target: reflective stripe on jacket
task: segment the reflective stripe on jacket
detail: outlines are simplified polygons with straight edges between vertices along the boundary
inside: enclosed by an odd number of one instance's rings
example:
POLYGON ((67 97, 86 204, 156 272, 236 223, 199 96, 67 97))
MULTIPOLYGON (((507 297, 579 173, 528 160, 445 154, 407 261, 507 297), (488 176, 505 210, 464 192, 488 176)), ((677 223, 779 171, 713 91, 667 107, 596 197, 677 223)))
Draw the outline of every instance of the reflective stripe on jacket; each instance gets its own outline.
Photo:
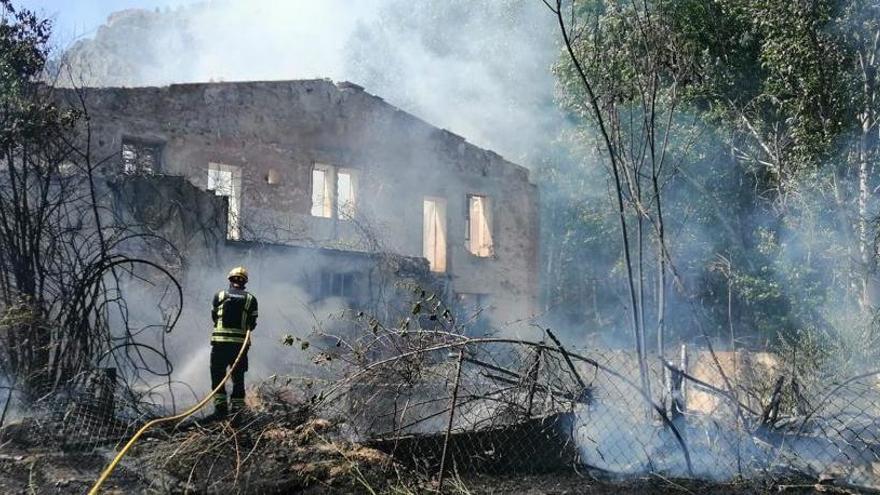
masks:
POLYGON ((247 330, 255 329, 258 312, 258 307, 256 298, 245 290, 231 288, 219 292, 214 296, 212 314, 212 318, 214 322, 214 327, 211 339, 212 342, 222 342, 243 343, 247 330))

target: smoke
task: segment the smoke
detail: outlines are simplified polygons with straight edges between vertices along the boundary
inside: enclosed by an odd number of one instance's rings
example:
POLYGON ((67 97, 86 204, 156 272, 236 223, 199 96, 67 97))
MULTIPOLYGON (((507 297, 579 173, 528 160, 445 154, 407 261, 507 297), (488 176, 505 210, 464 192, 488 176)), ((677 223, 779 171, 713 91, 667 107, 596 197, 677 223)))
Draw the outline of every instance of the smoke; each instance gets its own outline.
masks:
MULTIPOLYGON (((308 374, 313 375, 315 371, 310 361, 314 353, 301 351, 298 346, 282 346, 282 341, 288 336, 323 344, 318 334, 336 332, 346 321, 341 314, 350 307, 344 299, 330 297, 317 301, 302 276, 308 272, 334 268, 329 260, 313 251, 293 254, 262 254, 253 257, 247 264, 252 281, 247 288, 259 301, 259 315, 248 356, 247 384, 252 385, 275 374, 295 376, 308 374)), ((163 349, 166 357, 173 367, 171 390, 177 403, 188 403, 202 396, 210 387, 209 367, 213 324, 211 318, 211 299, 215 293, 228 287, 226 276, 228 268, 206 260, 194 260, 180 281, 184 291, 183 312, 173 331, 163 337, 153 332, 139 332, 138 341, 163 349)), ((164 315, 173 313, 177 303, 176 298, 161 298, 162 293, 168 293, 168 286, 147 284, 133 280, 124 288, 129 307, 128 322, 131 328, 148 328, 161 322, 164 315)), ((170 406, 172 398, 163 376, 145 376, 148 386, 157 392, 156 400, 170 406)), ((147 355, 148 369, 163 371, 165 364, 157 355, 147 355)))
POLYGON ((109 86, 163 85, 186 82, 328 78, 355 82, 369 91, 439 127, 446 128, 481 146, 493 149, 515 161, 531 159, 544 142, 557 135, 562 119, 553 101, 554 78, 549 69, 556 59, 552 18, 540 2, 473 2, 462 0, 412 3, 400 0, 370 0, 354 3, 341 0, 283 2, 231 0, 205 3, 162 11, 132 10, 114 14, 92 39, 80 41, 67 52, 75 81, 88 85, 109 86))
MULTIPOLYGON (((189 82, 271 80, 323 78, 352 81, 370 92, 436 126, 448 129, 481 147, 493 149, 508 158, 528 166, 555 137, 563 125, 563 117, 554 102, 554 78, 550 68, 557 57, 553 19, 540 2, 443 0, 416 3, 400 0, 270 2, 266 0, 224 0, 160 10, 129 10, 112 14, 91 38, 79 41, 66 52, 72 84, 92 86, 150 86, 189 82)), ((272 270, 255 269, 251 288, 261 301, 261 315, 252 351, 249 376, 263 377, 294 364, 291 349, 277 345, 286 333, 305 337, 318 322, 345 309, 342 301, 330 301, 315 309, 309 294, 296 281, 271 279, 272 270)), ((221 273, 207 278, 217 267, 191 267, 183 284, 187 293, 183 319, 168 339, 170 358, 175 364, 174 378, 201 390, 207 387, 210 294, 226 285, 221 273)), ((312 260, 270 257, 255 259, 253 265, 317 266, 312 260)))
MULTIPOLYGON (((68 54, 76 77, 89 85, 163 85, 178 82, 326 78, 349 80, 409 112, 523 164, 532 166, 566 125, 553 100, 554 77, 549 69, 558 56, 552 19, 539 2, 440 0, 419 3, 396 0, 288 2, 229 0, 157 12, 131 11, 116 15, 90 39, 75 45, 68 54)), ((686 285, 705 296, 707 306, 724 311, 727 290, 720 276, 708 275, 705 269, 718 255, 731 256, 726 244, 741 236, 745 255, 733 268, 743 272, 732 288, 769 308, 783 297, 815 303, 811 293, 799 290, 799 280, 827 275, 791 270, 812 257, 809 240, 788 229, 765 250, 748 251, 752 231, 773 221, 772 214, 743 192, 753 187, 742 168, 727 167, 723 145, 712 139, 700 147, 699 160, 688 157, 688 173, 699 178, 691 183, 678 179, 669 183, 669 204, 682 220, 671 222, 674 258, 681 261, 686 285), (730 233, 720 226, 727 215, 733 217, 730 233)), ((621 278, 612 236, 618 235, 599 211, 607 211, 606 185, 595 178, 597 158, 590 155, 587 174, 566 160, 562 183, 571 190, 544 190, 542 201, 552 205, 554 199, 586 201, 573 218, 563 218, 544 235, 564 234, 581 266, 569 276, 581 279, 588 266, 596 266, 592 291, 605 299, 592 302, 598 327, 612 328, 607 340, 629 337, 618 326, 625 298, 615 296, 607 280, 621 278)), ((304 358, 277 344, 288 333, 305 338, 314 326, 345 309, 341 301, 328 301, 315 309, 299 283, 272 278, 272 267, 284 264, 316 265, 314 260, 266 256, 253 266, 255 283, 250 287, 261 301, 261 315, 251 356, 250 380, 301 364, 304 358)), ((579 416, 577 439, 587 462, 614 472, 639 473, 658 470, 684 476, 686 469, 673 439, 635 413, 606 404, 579 416)), ((226 285, 223 271, 214 266, 190 270, 184 319, 169 339, 169 357, 177 366, 174 378, 203 391, 208 386, 209 295, 226 285)), ((737 474, 733 468, 743 457, 762 467, 770 461, 766 452, 735 428, 710 424, 687 426, 684 431, 699 474, 727 480, 737 474)), ((774 330, 799 318, 760 314, 734 323, 746 333, 774 330)), ((690 328, 685 296, 671 300, 670 328, 690 328)), ((825 231, 810 234, 837 244, 842 236, 826 222, 825 231)), ((719 314, 714 327, 726 329, 727 314, 719 314)), ((565 300, 582 315, 585 302, 565 300)), ((567 333, 583 342, 581 327, 567 333)), ((834 308, 839 301, 827 300, 823 305, 834 308)), ((793 315, 807 321, 815 314, 793 315)))

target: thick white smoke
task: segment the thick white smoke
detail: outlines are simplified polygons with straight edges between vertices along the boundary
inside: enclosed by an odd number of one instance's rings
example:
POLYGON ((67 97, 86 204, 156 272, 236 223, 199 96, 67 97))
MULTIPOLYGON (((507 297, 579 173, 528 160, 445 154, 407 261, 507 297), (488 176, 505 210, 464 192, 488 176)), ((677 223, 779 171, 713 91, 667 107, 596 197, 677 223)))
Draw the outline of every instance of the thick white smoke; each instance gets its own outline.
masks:
POLYGON ((326 78, 350 81, 433 124, 458 133, 477 145, 493 149, 515 161, 528 161, 535 153, 535 148, 556 136, 562 119, 553 102, 554 79, 550 69, 557 55, 553 19, 541 2, 501 1, 496 2, 371 0, 353 2, 338 0, 276 2, 265 0, 232 0, 209 2, 162 11, 126 11, 112 15, 107 24, 98 29, 94 37, 75 44, 70 51, 75 80, 88 85, 162 85, 181 82, 326 78))

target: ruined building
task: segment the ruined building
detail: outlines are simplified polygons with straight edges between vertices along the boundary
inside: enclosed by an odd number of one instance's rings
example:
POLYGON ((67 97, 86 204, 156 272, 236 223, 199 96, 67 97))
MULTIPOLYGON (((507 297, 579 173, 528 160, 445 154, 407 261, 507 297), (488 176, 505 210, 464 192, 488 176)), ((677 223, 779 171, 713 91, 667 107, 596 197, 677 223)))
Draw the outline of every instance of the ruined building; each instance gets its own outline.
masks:
MULTIPOLYGON (((82 92, 90 118, 93 156, 102 162, 99 173, 108 177, 137 176, 157 184, 177 181, 175 185, 161 188, 159 202, 183 204, 187 212, 218 204, 217 216, 226 237, 219 242, 226 257, 217 267, 251 261, 255 282, 284 279, 302 286, 314 300, 336 296, 356 305, 374 282, 368 271, 380 254, 392 254, 409 261, 410 270, 424 269, 444 289, 447 299, 463 309, 486 308, 498 324, 534 314, 537 288, 538 211, 536 186, 530 182, 528 170, 447 131, 432 126, 352 84, 318 80, 183 84, 160 87, 87 89, 82 92), (254 261, 255 246, 279 255, 269 266, 254 261)), ((200 236, 181 230, 183 244, 200 236)))

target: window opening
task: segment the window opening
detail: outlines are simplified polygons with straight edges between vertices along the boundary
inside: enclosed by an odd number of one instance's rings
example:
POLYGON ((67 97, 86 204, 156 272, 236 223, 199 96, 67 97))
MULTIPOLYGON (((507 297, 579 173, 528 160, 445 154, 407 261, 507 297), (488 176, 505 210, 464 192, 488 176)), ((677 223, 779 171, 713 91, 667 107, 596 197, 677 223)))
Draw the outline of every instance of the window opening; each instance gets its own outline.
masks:
POLYGON ((466 247, 469 252, 479 257, 491 257, 494 253, 494 248, 492 232, 492 225, 491 204, 490 200, 487 196, 473 195, 468 195, 465 240, 466 238, 466 247))
POLYGON ((356 212, 357 196, 357 175, 354 170, 335 167, 331 165, 315 163, 312 173, 312 203, 311 214, 316 217, 327 218, 351 219, 356 212))
POLYGON ((158 172, 160 168, 159 161, 161 154, 162 145, 155 143, 149 143, 133 140, 123 139, 122 144, 122 155, 123 171, 129 174, 144 173, 148 174, 158 172))
POLYGON ((333 193, 332 189, 333 183, 333 167, 328 165, 319 164, 315 164, 312 173, 312 203, 311 214, 317 217, 332 218, 333 214, 333 193))
POLYGON ((320 285, 318 288, 318 294, 319 298, 337 297, 342 298, 351 298, 354 293, 355 277, 354 273, 338 273, 327 271, 322 271, 320 279, 320 285))
POLYGON ((337 176, 337 206, 338 218, 343 219, 352 219, 356 211, 355 207, 356 203, 356 176, 352 170, 346 169, 339 169, 337 176))
POLYGON ((241 231, 241 220, 240 216, 241 204, 241 172, 240 167, 229 165, 213 163, 209 163, 207 189, 213 191, 218 196, 223 196, 228 197, 227 239, 236 240, 240 239, 241 231))
POLYGON ((423 255, 429 262, 430 270, 434 272, 445 272, 447 268, 447 246, 446 201, 441 198, 425 198, 423 208, 423 255))
POLYGON ((268 170, 266 177, 266 183, 270 185, 278 185, 281 181, 279 172, 276 169, 272 168, 268 170))

